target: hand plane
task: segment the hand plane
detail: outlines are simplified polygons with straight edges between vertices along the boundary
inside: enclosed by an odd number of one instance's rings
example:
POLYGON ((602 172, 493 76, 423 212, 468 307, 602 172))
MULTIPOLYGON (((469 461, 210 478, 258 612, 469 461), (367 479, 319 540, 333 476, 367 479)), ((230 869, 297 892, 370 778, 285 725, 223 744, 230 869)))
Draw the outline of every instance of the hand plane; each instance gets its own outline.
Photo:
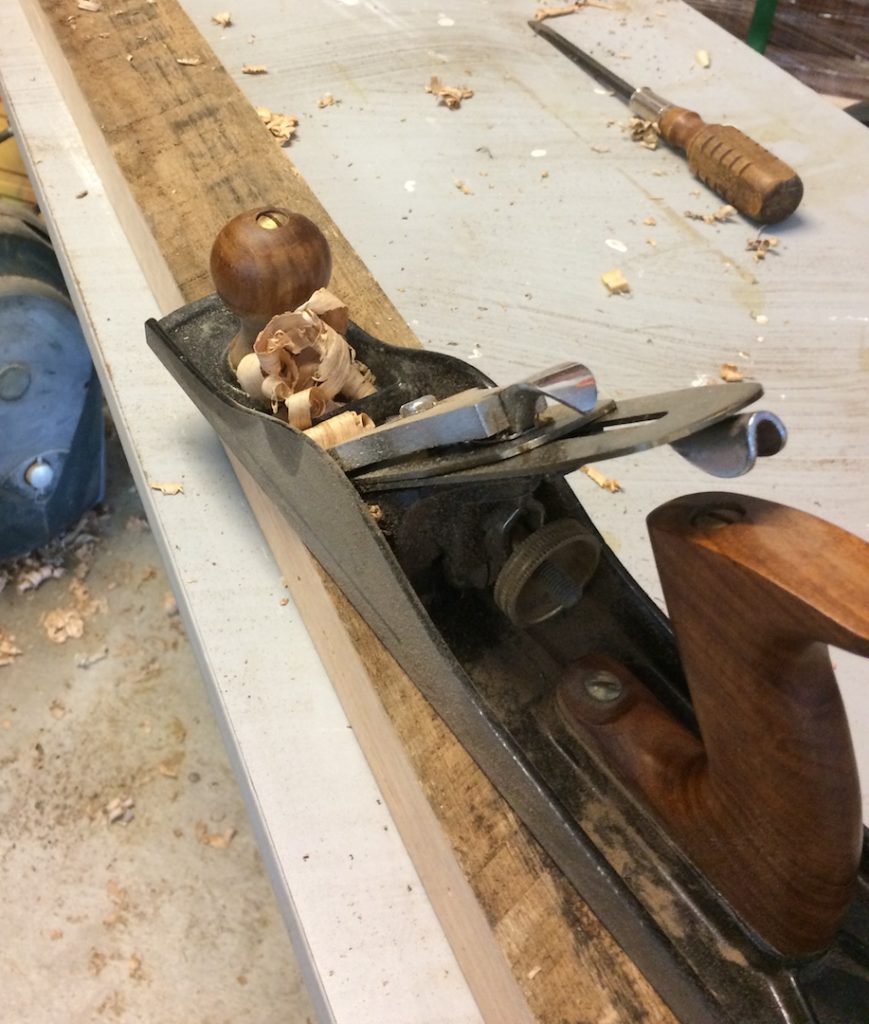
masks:
POLYGON ((814 517, 766 501, 718 492, 695 494, 666 504, 648 516, 649 531, 670 615, 669 621, 624 569, 582 507, 564 477, 588 463, 665 444, 713 477, 736 477, 783 447, 786 430, 773 414, 747 408, 763 395, 757 383, 732 383, 615 400, 599 396, 593 374, 582 364, 561 365, 500 388, 469 364, 442 354, 388 346, 346 318, 339 326, 354 359, 365 369, 356 395, 336 405, 329 390, 304 431, 273 415, 268 403, 240 385, 242 361, 253 352, 262 365, 285 358, 270 339, 297 327, 309 340, 323 325, 305 300, 329 281, 329 249, 315 225, 284 210, 263 208, 234 219, 216 241, 211 266, 218 292, 145 326, 151 347, 555 861, 678 1016, 691 1024, 854 1024, 869 1009, 869 906, 864 835, 853 749, 826 645, 869 654, 869 555, 862 541, 814 517), (354 436, 311 433, 343 416, 364 427, 354 436))

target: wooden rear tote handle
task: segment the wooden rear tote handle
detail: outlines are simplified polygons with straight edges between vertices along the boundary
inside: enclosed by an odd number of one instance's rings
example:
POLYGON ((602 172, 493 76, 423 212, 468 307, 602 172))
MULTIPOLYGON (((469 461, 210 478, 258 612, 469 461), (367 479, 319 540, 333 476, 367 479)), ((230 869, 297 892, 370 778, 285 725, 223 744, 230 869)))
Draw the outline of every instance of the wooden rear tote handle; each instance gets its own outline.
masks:
POLYGON ((607 722, 587 727, 608 761, 653 810, 681 846, 755 933, 777 952, 797 958, 816 954, 829 944, 854 893, 862 841, 862 816, 857 772, 848 725, 826 644, 869 655, 869 544, 816 517, 763 500, 711 492, 679 499, 657 509, 648 519, 651 539, 700 729, 701 741, 678 724, 636 679, 607 722))

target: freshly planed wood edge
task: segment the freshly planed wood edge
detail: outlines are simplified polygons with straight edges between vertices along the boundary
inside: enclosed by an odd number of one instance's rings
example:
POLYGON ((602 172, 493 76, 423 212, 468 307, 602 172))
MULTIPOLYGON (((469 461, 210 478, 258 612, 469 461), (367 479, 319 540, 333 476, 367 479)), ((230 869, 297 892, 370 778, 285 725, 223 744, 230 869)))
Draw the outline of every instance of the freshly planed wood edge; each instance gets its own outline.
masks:
MULTIPOLYGON (((90 119, 115 162, 118 189, 126 188, 145 216, 127 220, 132 245, 148 247, 151 234, 186 300, 209 292, 207 256, 215 229, 233 214, 265 201, 279 201, 311 216, 328 235, 334 256, 333 288, 350 297, 354 319, 394 343, 416 345, 411 333, 302 179, 263 130, 250 107, 174 0, 155 5, 133 1, 116 13, 120 27, 107 15, 87 15, 95 36, 76 40, 61 0, 22 0, 35 24, 47 25, 43 9, 53 16, 53 30, 70 68, 69 78, 95 116, 90 119), (142 66, 162 65, 155 89, 172 79, 172 89, 192 88, 182 104, 185 118, 166 127, 167 108, 148 108, 152 92, 142 82, 118 84, 114 76, 140 61, 142 66), (173 55, 194 52, 202 59, 202 67, 178 69, 173 55), (201 124, 218 107, 210 88, 218 92, 224 135, 213 123, 201 124), (172 163, 167 168, 161 143, 172 142, 172 163), (96 38, 110 40, 106 47, 88 45, 96 38), (147 18, 148 36, 141 35, 141 18, 147 18)), ((586 1020, 605 1021, 645 1019, 649 1024, 672 1022, 672 1016, 413 686, 359 618, 308 558, 304 573, 297 568, 300 607, 327 591, 366 671, 356 680, 377 694, 409 760, 432 811, 443 828, 498 943, 474 946, 464 940, 464 926, 448 884, 439 886, 448 898, 446 907, 434 907, 446 927, 455 920, 451 942, 470 956, 469 978, 481 979, 481 1005, 491 996, 499 1004, 487 1017, 498 1024, 524 1021, 526 1016, 504 1015, 502 998, 489 991, 501 968, 482 969, 481 958, 507 959, 537 1021, 586 1020)), ((299 545, 284 522, 277 545, 299 545)), ((403 808, 390 808, 397 819, 403 808)), ((365 754, 376 761, 377 750, 365 754)))
POLYGON ((356 646, 345 628, 349 607, 341 607, 324 584, 322 570, 253 478, 228 450, 229 459, 338 695, 415 866, 486 1021, 533 1024, 533 1016, 499 947, 493 954, 494 936, 475 894, 457 862, 451 846, 422 789, 413 766, 379 698, 360 650, 375 640, 356 646))

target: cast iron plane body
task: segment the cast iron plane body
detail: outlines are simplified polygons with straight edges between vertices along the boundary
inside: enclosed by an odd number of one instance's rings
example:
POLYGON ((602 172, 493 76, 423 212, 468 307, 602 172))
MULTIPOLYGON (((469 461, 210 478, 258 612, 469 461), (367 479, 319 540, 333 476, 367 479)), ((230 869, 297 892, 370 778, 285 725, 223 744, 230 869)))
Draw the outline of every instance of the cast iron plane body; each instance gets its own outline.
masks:
MULTIPOLYGON (((681 1019, 692 1024, 854 1024, 869 1008, 869 908, 865 855, 856 898, 835 943, 819 957, 789 963, 764 945, 597 756, 579 741, 555 695, 567 665, 626 665, 684 725, 694 729, 694 718, 670 624, 609 550, 563 476, 586 462, 667 442, 702 465, 736 412, 762 395, 755 383, 689 389, 647 399, 601 405, 570 430, 523 449, 486 452, 485 446, 462 445, 394 463, 345 471, 334 456, 253 403, 237 386, 226 362, 226 349, 239 324, 215 295, 147 324, 148 343, 242 463, 594 911, 681 1019), (510 538, 565 519, 600 555, 577 600, 527 626, 516 626, 493 599, 493 588, 510 554, 510 538)), ((423 394, 442 400, 470 388, 490 388, 493 383, 471 366, 448 356, 385 345, 351 323, 347 340, 376 376, 378 392, 352 405, 380 423, 423 394)))

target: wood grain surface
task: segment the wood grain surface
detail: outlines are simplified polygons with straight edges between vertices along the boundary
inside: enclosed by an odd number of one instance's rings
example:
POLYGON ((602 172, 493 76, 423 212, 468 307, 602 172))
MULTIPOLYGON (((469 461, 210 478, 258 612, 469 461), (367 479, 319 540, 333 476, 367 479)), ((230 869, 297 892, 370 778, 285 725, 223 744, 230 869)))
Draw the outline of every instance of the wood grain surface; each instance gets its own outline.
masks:
MULTIPOLYGON (((174 0, 132 2, 115 11, 70 15, 69 5, 58 0, 41 0, 41 5, 110 148, 186 300, 209 293, 208 255, 215 233, 229 217, 264 202, 283 205, 305 214, 321 226, 332 246, 334 266, 332 287, 349 300, 354 318, 369 330, 396 344, 415 344, 414 336, 279 148, 174 0), (198 59, 197 65, 179 64, 178 60, 198 59)), ((522 827, 412 685, 340 596, 332 593, 334 604, 381 700, 536 1020, 550 1022, 672 1021, 672 1016, 522 827)), ((318 580, 299 571, 302 592, 318 580)))

